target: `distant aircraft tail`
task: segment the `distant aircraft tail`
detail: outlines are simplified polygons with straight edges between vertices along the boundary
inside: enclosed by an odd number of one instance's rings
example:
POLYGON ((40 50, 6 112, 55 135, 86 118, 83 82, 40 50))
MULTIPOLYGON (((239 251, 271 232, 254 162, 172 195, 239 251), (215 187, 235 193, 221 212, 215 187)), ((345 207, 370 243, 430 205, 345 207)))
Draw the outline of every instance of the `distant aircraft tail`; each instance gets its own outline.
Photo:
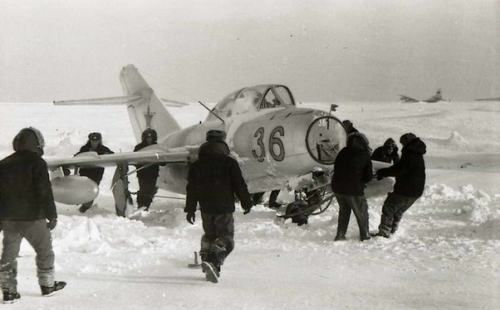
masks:
POLYGON ((188 104, 180 102, 166 99, 160 100, 152 89, 133 65, 127 65, 122 70, 120 74, 120 80, 125 96, 64 101, 54 101, 54 105, 110 105, 125 104, 127 109, 136 140, 140 143, 143 130, 151 128, 157 131, 159 141, 181 128, 177 122, 168 111, 165 105, 178 107, 188 104))
POLYGON ((428 102, 432 103, 433 102, 437 102, 443 100, 442 98, 441 89, 438 89, 435 95, 428 99, 423 102, 428 102))
POLYGON ((135 66, 128 65, 122 69, 120 76, 120 80, 124 93, 129 96, 139 96, 140 100, 134 100, 127 104, 127 109, 134 133, 137 141, 141 141, 142 132, 147 128, 151 128, 157 131, 159 140, 180 129, 182 129, 152 89, 140 74, 135 66))

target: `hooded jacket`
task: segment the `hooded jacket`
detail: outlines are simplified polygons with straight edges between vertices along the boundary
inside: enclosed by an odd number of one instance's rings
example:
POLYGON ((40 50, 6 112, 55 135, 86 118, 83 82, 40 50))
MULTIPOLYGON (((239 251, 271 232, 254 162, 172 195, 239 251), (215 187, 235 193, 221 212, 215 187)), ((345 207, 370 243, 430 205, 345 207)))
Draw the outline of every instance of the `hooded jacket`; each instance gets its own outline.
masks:
POLYGON ((365 184, 373 179, 372 163, 370 158, 369 149, 366 137, 360 133, 353 133, 348 136, 347 146, 340 151, 334 162, 334 172, 331 184, 332 191, 339 194, 353 196, 363 196, 365 184))
POLYGON ((423 156, 426 152, 426 144, 418 138, 415 138, 407 143, 402 150, 402 155, 400 161, 390 167, 381 169, 377 171, 377 175, 383 177, 394 176, 396 180, 393 191, 396 194, 409 197, 420 197, 424 191, 426 175, 425 170, 425 164, 423 156))
POLYGON ((201 212, 213 215, 219 215, 233 213, 235 210, 235 195, 240 201, 243 209, 248 210, 252 208, 252 203, 248 189, 237 161, 229 156, 229 148, 225 142, 221 141, 211 141, 203 144, 200 148, 198 154, 198 160, 191 164, 188 174, 188 178, 185 212, 192 213, 196 212, 197 202, 200 206, 201 212))
POLYGON ((398 148, 396 143, 395 142, 391 137, 384 142, 383 146, 376 148, 373 153, 371 157, 372 160, 384 162, 389 163, 397 163, 400 159, 398 152, 398 148), (392 152, 388 154, 386 150, 386 149, 390 147, 392 147, 392 152))
POLYGON ((13 144, 15 152, 4 159, 0 161, 0 217, 2 220, 23 221, 31 221, 45 219, 57 219, 57 214, 46 162, 42 159, 41 155, 43 152, 43 138, 40 133, 31 128, 23 129, 14 139, 13 144))

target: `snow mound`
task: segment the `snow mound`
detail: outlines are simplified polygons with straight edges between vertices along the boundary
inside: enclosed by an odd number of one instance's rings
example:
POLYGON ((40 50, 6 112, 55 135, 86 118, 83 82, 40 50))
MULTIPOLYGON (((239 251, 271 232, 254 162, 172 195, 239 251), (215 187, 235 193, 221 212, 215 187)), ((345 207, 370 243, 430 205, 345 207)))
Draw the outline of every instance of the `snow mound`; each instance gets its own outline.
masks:
POLYGON ((452 131, 450 136, 448 139, 444 140, 444 144, 450 146, 461 148, 468 146, 468 144, 466 140, 456 131, 452 131))
POLYGON ((493 219, 500 218, 500 212, 498 208, 498 199, 492 197, 480 190, 475 190, 472 185, 467 185, 463 186, 457 191, 446 185, 442 184, 433 184, 426 187, 424 194, 421 199, 424 204, 432 202, 440 211, 448 211, 452 214, 459 217, 465 222, 474 225, 479 225, 493 219), (436 201, 440 203, 437 206, 436 201))

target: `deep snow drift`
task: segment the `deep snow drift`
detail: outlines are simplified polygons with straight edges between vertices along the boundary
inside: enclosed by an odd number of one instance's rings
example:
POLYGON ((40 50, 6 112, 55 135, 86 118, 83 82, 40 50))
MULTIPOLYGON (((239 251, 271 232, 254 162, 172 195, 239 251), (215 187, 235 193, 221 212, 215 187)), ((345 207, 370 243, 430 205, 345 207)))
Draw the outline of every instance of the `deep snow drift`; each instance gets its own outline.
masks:
MULTIPOLYGON (((404 216, 399 233, 389 239, 375 239, 359 243, 356 222, 352 217, 346 242, 334 242, 338 208, 335 201, 325 213, 309 218, 309 225, 299 227, 289 221, 276 221, 276 212, 259 205, 244 217, 240 209, 236 213, 236 248, 226 261, 219 284, 206 282, 200 269, 187 268, 198 248, 202 231, 199 212, 194 226, 185 221, 182 196, 160 191, 159 195, 171 198, 156 198, 149 213, 139 213, 132 220, 114 216, 114 204, 109 190, 113 169, 107 168, 96 206, 83 215, 79 213, 76 206, 58 205, 59 223, 53 234, 58 279, 68 281, 68 286, 52 298, 41 298, 36 279, 34 253, 27 243, 23 243, 19 260, 19 291, 23 297, 12 309, 360 309, 492 309, 500 307, 500 159, 500 127, 499 123, 500 105, 494 102, 469 102, 464 103, 407 104, 393 103, 340 103, 336 115, 342 119, 350 119, 359 130, 367 134, 373 149, 390 137, 396 140, 405 132, 415 132, 428 146, 426 192, 404 216)), ((89 131, 101 131, 106 145, 116 152, 132 150, 135 143, 125 107, 55 107, 49 104, 0 104, 1 123, 0 157, 10 154, 12 137, 23 127, 32 126, 41 130, 47 141, 46 156, 72 155, 84 144, 89 131)), ((206 112, 201 106, 169 109, 184 127, 205 119, 206 112)), ((384 195, 368 199, 370 211, 370 229, 377 231, 384 195)), ((329 104, 303 104, 329 110, 329 104)), ((137 190, 137 178, 131 177, 131 191, 137 190)), ((288 199, 284 192, 279 199, 288 199)))

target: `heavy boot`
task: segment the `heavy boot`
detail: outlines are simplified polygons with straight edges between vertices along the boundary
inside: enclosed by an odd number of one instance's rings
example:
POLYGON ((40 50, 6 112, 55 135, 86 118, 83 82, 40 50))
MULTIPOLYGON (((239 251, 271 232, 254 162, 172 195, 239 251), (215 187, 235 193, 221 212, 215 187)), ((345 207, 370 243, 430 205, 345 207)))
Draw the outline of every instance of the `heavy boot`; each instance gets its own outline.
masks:
POLYGON ((11 291, 4 290, 3 293, 3 303, 6 304, 11 304, 16 302, 20 300, 21 297, 19 293, 15 291, 9 292, 11 291))
POLYGON ((42 296, 47 297, 51 296, 55 293, 54 292, 61 290, 65 287, 67 283, 62 281, 55 281, 53 286, 50 287, 46 286, 40 286, 41 288, 42 296))

